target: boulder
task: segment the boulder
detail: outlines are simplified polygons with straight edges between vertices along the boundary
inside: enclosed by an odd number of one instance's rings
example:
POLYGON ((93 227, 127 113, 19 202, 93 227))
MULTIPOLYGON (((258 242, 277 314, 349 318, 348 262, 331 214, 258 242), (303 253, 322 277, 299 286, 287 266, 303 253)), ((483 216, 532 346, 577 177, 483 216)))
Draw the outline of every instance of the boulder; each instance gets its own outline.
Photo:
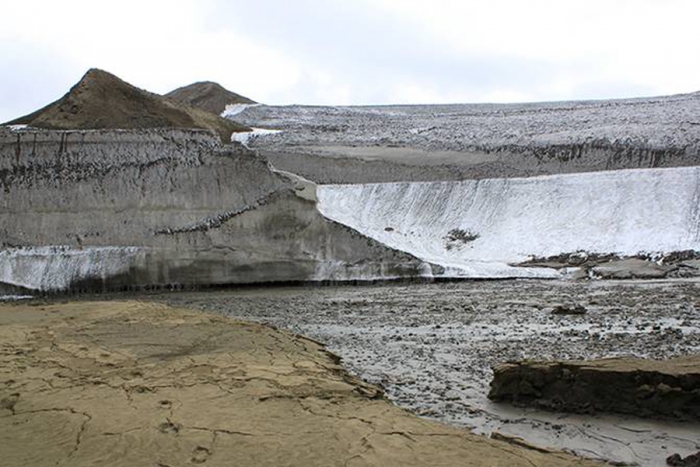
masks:
POLYGON ((700 357, 692 356, 659 361, 639 358, 614 358, 586 361, 546 362, 524 361, 504 364, 495 368, 489 398, 495 401, 507 402, 522 406, 531 406, 550 410, 580 413, 613 412, 642 416, 700 421, 700 357))

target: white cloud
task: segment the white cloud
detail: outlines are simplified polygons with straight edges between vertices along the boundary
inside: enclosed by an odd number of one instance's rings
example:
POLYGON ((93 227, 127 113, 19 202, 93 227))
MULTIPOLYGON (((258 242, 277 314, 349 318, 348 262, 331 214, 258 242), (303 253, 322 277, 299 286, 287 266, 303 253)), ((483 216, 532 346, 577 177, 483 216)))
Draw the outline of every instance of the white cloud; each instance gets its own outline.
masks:
POLYGON ((454 54, 464 53, 497 56, 505 60, 516 58, 551 63, 552 69, 585 66, 584 76, 571 72, 565 76, 572 91, 591 81, 628 82, 631 88, 648 87, 664 94, 700 89, 700 61, 693 59, 700 51, 700 29, 696 26, 700 13, 700 3, 695 0, 524 0, 432 0, 379 0, 378 4, 386 14, 399 15, 416 27, 424 30, 444 47, 452 50, 454 54))
POLYGON ((57 98, 90 67, 101 67, 140 87, 161 93, 197 80, 212 80, 257 100, 274 103, 387 103, 528 100, 591 98, 686 92, 700 89, 700 30, 695 24, 700 16, 700 2, 693 0, 311 0, 170 0, 127 0, 112 3, 81 0, 25 0, 21 2, 3 0, 0 23, 0 120, 10 119, 57 98))
MULTIPOLYGON (((49 67, 33 66, 33 73, 42 73, 45 83, 59 78, 64 92, 90 67, 105 69, 138 86, 156 92, 166 92, 184 84, 200 80, 214 80, 238 92, 256 97, 270 94, 293 87, 302 76, 298 64, 272 48, 266 47, 230 30, 207 31, 206 23, 208 11, 195 1, 124 1, 110 5, 103 2, 72 0, 59 2, 27 0, 11 3, 0 20, 0 66, 6 74, 22 71, 1 64, 17 61, 15 55, 23 55, 23 66, 28 66, 33 55, 38 60, 48 55, 53 59, 49 67)), ((4 93, 16 93, 18 89, 8 89, 0 79, 2 97, 0 101, 0 121, 11 118, 19 113, 2 115, 3 107, 4 93)), ((45 96, 45 103, 60 96, 54 91, 45 96)), ((42 94, 43 89, 33 89, 33 93, 42 94)), ((21 112, 30 112, 30 107, 21 112)))

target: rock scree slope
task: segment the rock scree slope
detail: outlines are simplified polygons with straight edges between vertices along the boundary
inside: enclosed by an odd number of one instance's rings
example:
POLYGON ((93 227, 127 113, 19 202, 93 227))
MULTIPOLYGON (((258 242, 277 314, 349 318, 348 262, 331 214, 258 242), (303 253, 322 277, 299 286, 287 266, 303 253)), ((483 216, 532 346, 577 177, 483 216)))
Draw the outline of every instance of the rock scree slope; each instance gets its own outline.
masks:
POLYGON ((426 466, 585 466, 604 465, 559 452, 530 449, 503 441, 492 440, 420 418, 385 401, 378 388, 349 375, 321 344, 258 324, 240 322, 224 317, 145 303, 112 301, 53 304, 0 305, 0 458, 5 466, 22 467, 105 465, 137 467, 198 465, 209 466, 426 466))
POLYGON ((222 114, 228 105, 239 104, 256 104, 253 100, 235 93, 226 89, 216 82, 204 81, 191 84, 174 90, 166 94, 165 97, 187 104, 218 115, 222 114))
POLYGON ((100 129, 189 128, 210 129, 216 131, 224 142, 230 142, 232 132, 250 131, 247 127, 181 102, 163 97, 138 88, 105 71, 91 68, 68 93, 58 100, 37 111, 9 122, 9 124, 24 124, 38 128, 70 130, 75 129, 100 129))

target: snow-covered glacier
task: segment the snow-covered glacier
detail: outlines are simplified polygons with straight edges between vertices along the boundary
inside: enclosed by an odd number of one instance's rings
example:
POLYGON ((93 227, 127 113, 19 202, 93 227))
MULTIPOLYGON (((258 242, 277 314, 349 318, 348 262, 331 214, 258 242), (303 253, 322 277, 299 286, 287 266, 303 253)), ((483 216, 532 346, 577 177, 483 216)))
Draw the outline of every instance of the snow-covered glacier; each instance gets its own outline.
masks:
POLYGON ((551 277, 559 274, 550 269, 514 267, 510 265, 534 257, 543 257, 582 250, 589 252, 629 255, 700 249, 700 167, 661 169, 639 169, 521 178, 434 182, 406 182, 351 185, 323 185, 318 187, 319 208, 325 216, 355 229, 393 248, 408 252, 424 260, 445 266, 445 275, 476 277, 551 277))

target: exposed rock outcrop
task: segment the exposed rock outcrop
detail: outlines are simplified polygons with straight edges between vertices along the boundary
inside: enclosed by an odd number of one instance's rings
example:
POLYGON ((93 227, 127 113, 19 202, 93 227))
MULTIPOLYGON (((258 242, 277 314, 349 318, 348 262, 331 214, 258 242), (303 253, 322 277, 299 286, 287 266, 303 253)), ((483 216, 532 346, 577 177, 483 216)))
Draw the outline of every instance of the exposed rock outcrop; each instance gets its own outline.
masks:
POLYGON ((700 417, 700 357, 680 357, 664 361, 630 358, 615 358, 578 362, 537 362, 527 361, 504 364, 495 368, 489 396, 492 400, 510 402, 517 405, 533 406, 550 410, 584 413, 589 413, 601 411, 622 413, 648 417, 659 417, 699 421, 700 417))
POLYGON ((232 132, 249 131, 247 127, 181 102, 163 97, 135 87, 107 72, 97 69, 90 69, 70 91, 60 99, 37 111, 23 117, 13 120, 8 124, 24 124, 39 128, 68 130, 79 129, 108 129, 185 128, 210 129, 216 131, 224 142, 230 142, 232 132))
POLYGON ((684 458, 678 453, 669 456, 666 460, 667 465, 675 467, 700 467, 700 451, 684 458))
POLYGON ((219 115, 224 112, 227 106, 237 104, 255 104, 255 101, 235 93, 226 89, 217 83, 206 81, 191 84, 174 90, 164 95, 169 98, 201 109, 211 113, 219 115))
POLYGON ((0 273, 0 283, 32 290, 108 289, 125 287, 183 285, 188 286, 285 281, 364 280, 431 276, 431 267, 410 255, 390 249, 320 215, 313 201, 296 196, 292 182, 272 172, 266 161, 240 145, 221 146, 213 132, 194 130, 160 130, 30 131, 0 131, 0 273))
POLYGON ((613 253, 605 254, 598 254, 581 251, 556 255, 545 258, 535 257, 529 260, 515 265, 522 267, 550 268, 560 270, 568 268, 579 268, 573 277, 579 279, 591 278, 600 279, 657 279, 669 277, 695 277, 700 276, 700 253, 696 250, 685 250, 681 251, 673 251, 663 254, 640 254, 632 256, 621 256, 613 253))

